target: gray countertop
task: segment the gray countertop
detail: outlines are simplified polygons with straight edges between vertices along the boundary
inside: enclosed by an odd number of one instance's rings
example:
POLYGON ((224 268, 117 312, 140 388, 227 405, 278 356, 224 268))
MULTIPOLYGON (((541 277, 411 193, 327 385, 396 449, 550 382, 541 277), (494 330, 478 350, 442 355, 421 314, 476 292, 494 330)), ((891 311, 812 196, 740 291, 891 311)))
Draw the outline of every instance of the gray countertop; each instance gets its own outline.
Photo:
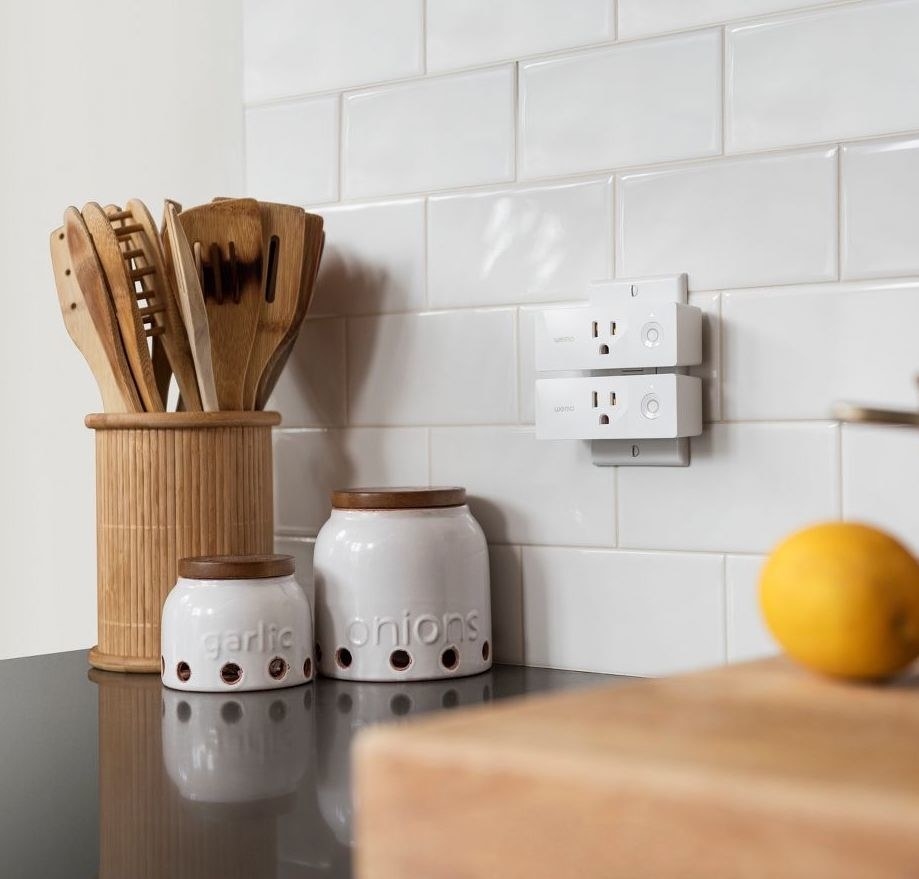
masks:
POLYGON ((4 879, 49 879, 99 876, 103 879, 206 877, 290 879, 351 876, 350 743, 359 728, 377 723, 401 722, 422 714, 510 698, 608 683, 608 676, 503 665, 475 677, 406 684, 355 683, 323 679, 311 685, 260 693, 192 694, 165 690, 155 676, 102 673, 88 668, 85 651, 0 661, 0 849, 4 879))

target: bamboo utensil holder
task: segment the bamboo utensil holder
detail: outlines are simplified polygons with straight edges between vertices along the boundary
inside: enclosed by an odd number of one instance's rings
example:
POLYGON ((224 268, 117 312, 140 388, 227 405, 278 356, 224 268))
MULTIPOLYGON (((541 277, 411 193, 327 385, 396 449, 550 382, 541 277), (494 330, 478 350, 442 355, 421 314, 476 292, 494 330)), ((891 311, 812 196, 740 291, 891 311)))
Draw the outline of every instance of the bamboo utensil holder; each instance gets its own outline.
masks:
POLYGON ((271 428, 281 422, 278 412, 173 412, 133 414, 95 414, 86 417, 86 425, 95 431, 96 472, 98 643, 88 655, 91 666, 111 671, 159 673, 160 669, 160 620, 164 599, 176 582, 178 559, 191 556, 225 554, 261 554, 273 552, 273 480, 271 428))

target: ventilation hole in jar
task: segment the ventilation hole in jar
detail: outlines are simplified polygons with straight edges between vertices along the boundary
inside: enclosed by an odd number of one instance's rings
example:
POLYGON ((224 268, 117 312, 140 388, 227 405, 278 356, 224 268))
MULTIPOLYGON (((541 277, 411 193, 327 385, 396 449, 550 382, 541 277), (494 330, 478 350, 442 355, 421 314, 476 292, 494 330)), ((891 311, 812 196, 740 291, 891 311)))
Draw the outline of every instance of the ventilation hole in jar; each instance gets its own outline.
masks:
POLYGON ((445 692, 442 697, 442 707, 446 709, 454 708, 459 705, 459 695, 457 691, 451 688, 445 692))
POLYGON ((287 717, 287 707, 281 700, 277 700, 272 702, 269 708, 269 717, 272 722, 281 722, 287 717))
POLYGON ((228 685, 235 685, 241 680, 242 674, 242 669, 236 663, 228 662, 221 667, 220 672, 220 677, 223 682, 228 685))
POLYGON ((189 665, 183 661, 177 664, 176 671, 178 679, 182 682, 187 682, 191 676, 191 671, 189 665))
POLYGON ((398 649, 392 652, 390 656, 390 663, 392 668, 398 671, 405 671, 411 665, 412 661, 411 655, 406 650, 398 649))
POLYGON ((483 643, 482 650, 482 657, 484 661, 488 661, 490 654, 490 646, 487 640, 483 643))
POLYGON ((221 706, 220 714, 223 721, 227 724, 236 724, 242 718, 243 710, 239 702, 233 701, 228 701, 221 706))
POLYGON ((412 701, 410 697, 402 693, 393 695, 390 701, 390 708, 393 715, 399 716, 403 716, 409 713, 412 707, 412 701))
POLYGON ((276 657, 271 660, 268 667, 269 675, 275 680, 281 680, 286 676, 288 669, 288 664, 282 657, 276 657))
POLYGON ((347 693, 340 693, 337 698, 336 703, 338 712, 342 714, 348 714, 352 711, 353 705, 353 701, 351 695, 347 693))
POLYGON ((310 679, 312 676, 312 662, 311 658, 307 657, 303 665, 303 674, 306 679, 310 679))
POLYGON ((319 643, 316 641, 315 648, 315 656, 317 664, 321 664, 322 658, 322 651, 319 643))
POLYGON ((176 714, 177 718, 180 722, 185 723, 189 721, 191 717, 191 706, 184 700, 179 702, 176 708, 176 714))
POLYGON ((347 648, 341 647, 336 652, 336 661, 339 667, 346 669, 352 664, 352 654, 347 648))
POLYGON ((459 662, 459 657, 457 651, 454 647, 447 647, 442 653, 440 659, 442 667, 449 671, 455 670, 458 666, 459 662))

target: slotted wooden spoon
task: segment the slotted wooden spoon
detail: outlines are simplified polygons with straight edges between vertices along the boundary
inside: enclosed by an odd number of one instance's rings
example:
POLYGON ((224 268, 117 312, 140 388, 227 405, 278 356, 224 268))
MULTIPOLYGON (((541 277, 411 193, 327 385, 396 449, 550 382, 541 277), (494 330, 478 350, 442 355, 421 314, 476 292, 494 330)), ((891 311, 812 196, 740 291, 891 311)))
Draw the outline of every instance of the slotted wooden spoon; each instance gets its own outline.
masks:
MULTIPOLYGON (((52 260, 57 281, 59 267, 63 263, 70 266, 71 274, 67 276, 65 267, 61 276, 65 282, 75 277, 76 283, 65 287, 66 307, 64 321, 71 336, 89 362, 100 388, 105 412, 143 412, 144 408, 121 342, 121 336, 102 266, 83 217, 75 207, 69 207, 64 213, 63 236, 60 229, 52 236, 52 260), (98 354, 94 354, 92 362, 78 339, 83 339, 87 346, 91 345, 91 331, 95 331, 107 368, 102 366, 98 354), (55 246, 66 248, 55 254, 55 246), (85 320, 81 301, 90 322, 85 320), (100 377, 106 375, 105 384, 100 377)), ((61 286, 58 282, 58 295, 63 309, 65 301, 61 296, 61 286)))
POLYGON ((112 222, 99 204, 91 202, 84 206, 82 213, 103 269, 115 310, 127 359, 145 410, 149 412, 165 411, 164 402, 158 390, 148 346, 147 339, 165 333, 165 328, 158 316, 166 310, 163 303, 139 307, 134 274, 126 266, 119 241, 143 231, 141 224, 133 223, 114 228, 112 222))
MULTIPOLYGON (((143 410, 122 350, 115 320, 108 298, 108 290, 97 291, 88 283, 88 291, 85 295, 78 279, 77 268, 86 276, 86 267, 77 263, 95 260, 95 253, 84 254, 85 247, 91 249, 92 244, 77 208, 70 208, 77 218, 82 229, 79 241, 71 234, 78 260, 72 259, 65 227, 56 228, 50 235, 50 249, 55 282, 66 329, 88 363, 98 385, 106 412, 135 412, 143 410), (90 301, 100 295, 102 309, 107 309, 109 336, 105 337, 105 320, 99 320, 103 328, 100 333, 93 318, 90 301)), ((101 269, 93 275, 95 280, 101 279, 101 269)))
POLYGON ((262 229, 258 202, 253 199, 230 199, 196 207, 179 213, 178 218, 194 254, 199 254, 200 273, 208 320, 215 381, 220 410, 243 410, 247 369, 255 337, 261 300, 262 264, 262 229))

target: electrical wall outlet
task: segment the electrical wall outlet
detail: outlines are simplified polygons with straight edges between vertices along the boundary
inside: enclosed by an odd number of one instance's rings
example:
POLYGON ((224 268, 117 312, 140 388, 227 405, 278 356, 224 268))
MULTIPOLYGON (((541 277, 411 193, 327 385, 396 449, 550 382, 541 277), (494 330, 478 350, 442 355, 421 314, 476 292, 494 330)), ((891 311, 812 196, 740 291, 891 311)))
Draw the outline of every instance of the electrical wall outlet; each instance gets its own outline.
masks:
POLYGON ((547 309, 538 314, 535 324, 535 363, 537 371, 584 370, 616 370, 640 368, 667 368, 697 365, 702 362, 701 309, 673 302, 645 301, 636 299, 619 303, 547 309))
POLYGON ((669 439, 699 435, 702 430, 701 403, 701 379, 673 373, 658 374, 542 378, 536 381, 536 429, 538 439, 588 439, 592 440, 653 439, 669 439))

